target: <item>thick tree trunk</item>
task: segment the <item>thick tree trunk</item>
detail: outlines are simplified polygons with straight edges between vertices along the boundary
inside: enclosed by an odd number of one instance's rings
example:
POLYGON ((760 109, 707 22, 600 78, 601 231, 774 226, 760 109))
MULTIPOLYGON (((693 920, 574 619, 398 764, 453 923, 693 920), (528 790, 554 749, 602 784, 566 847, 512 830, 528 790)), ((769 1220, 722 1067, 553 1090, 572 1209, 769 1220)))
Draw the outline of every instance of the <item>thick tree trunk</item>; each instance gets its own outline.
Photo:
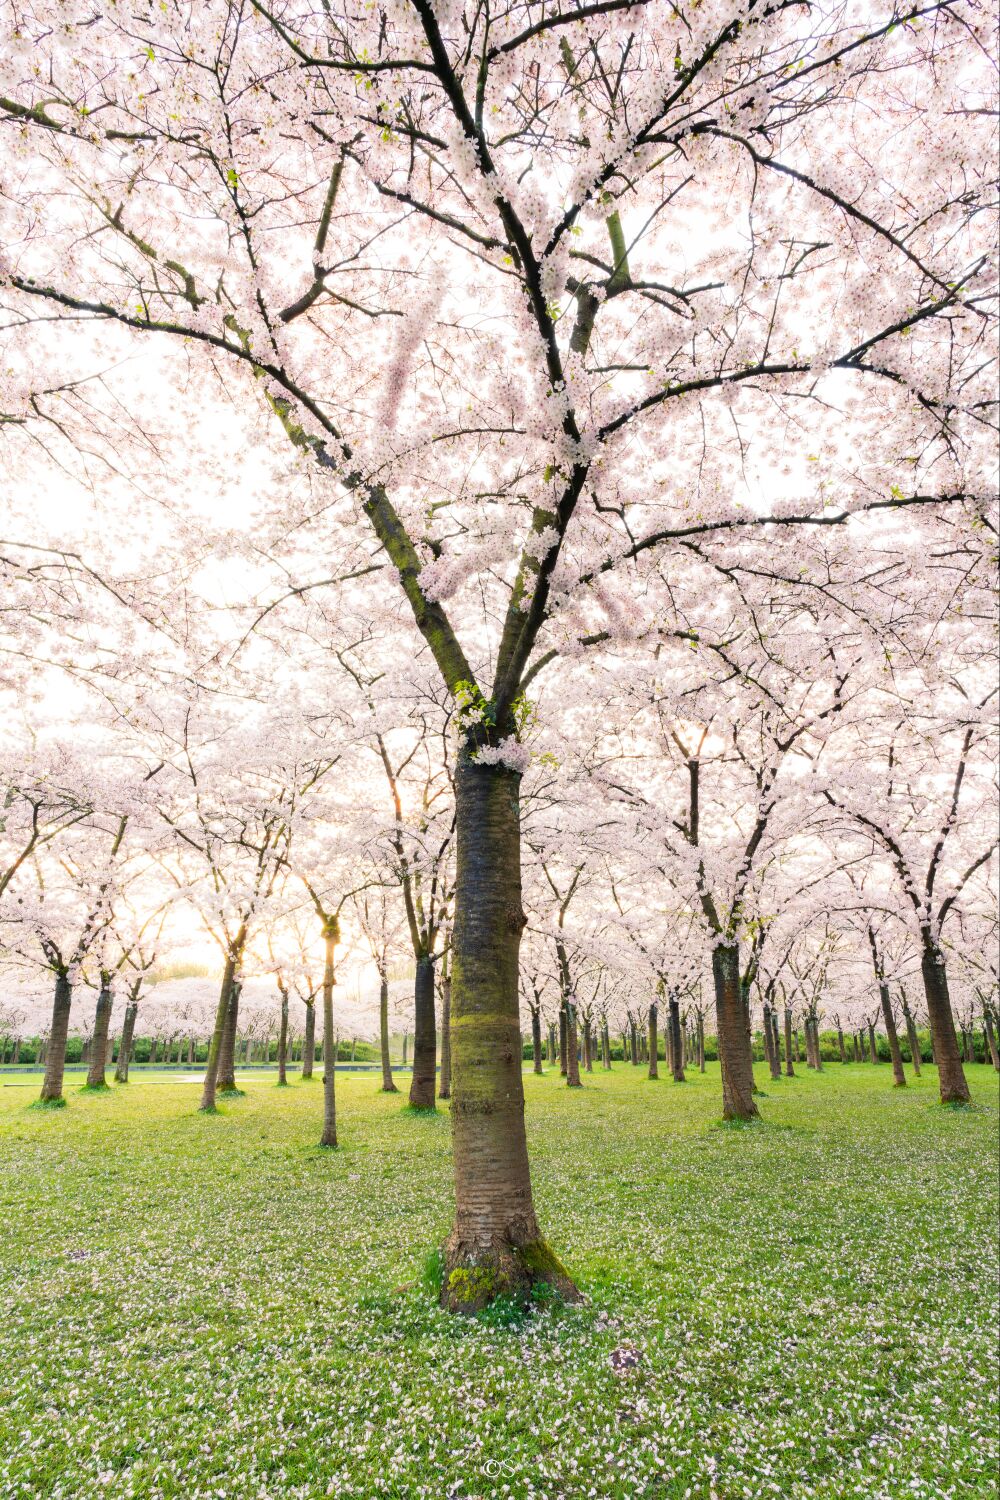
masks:
POLYGON ((784 1011, 784 1040, 785 1062, 785 1077, 794 1077, 794 1070, 792 1049, 793 1041, 792 1012, 787 1006, 784 1011))
POLYGON ((539 1076, 543 1072, 541 1019, 540 1009, 537 1005, 531 1008, 531 1025, 533 1064, 533 1072, 539 1076))
POLYGON ((230 991, 234 982, 236 955, 230 955, 226 960, 212 1035, 210 1040, 200 1107, 202 1111, 211 1112, 215 1111, 220 1059, 230 1000, 230 991))
POLYGON ((278 1074, 278 1086, 287 1086, 288 1021, 289 1002, 287 990, 281 990, 280 1025, 279 1029, 277 1054, 278 1074))
POLYGON ((1000 1051, 998 1047, 996 1034, 992 1016, 989 1010, 984 1010, 984 1029, 988 1051, 988 1055, 992 1063, 994 1070, 1000 1073, 1000 1051))
POLYGON ((944 956, 927 937, 924 942, 921 967, 935 1057, 939 1073, 940 1098, 942 1103, 969 1103, 971 1098, 959 1051, 950 999, 944 956))
POLYGON ((121 1037, 119 1045, 115 1079, 116 1083, 127 1083, 138 1007, 136 1000, 129 1000, 126 1006, 121 1037))
POLYGON ((63 1084, 72 995, 72 990, 69 978, 62 974, 56 974, 52 1016, 47 1048, 45 1072, 39 1100, 48 1103, 63 1102, 63 1084))
POLYGON ((567 999, 565 1006, 567 1025, 567 1087, 582 1087, 579 1064, 580 1060, 578 1031, 577 1024, 577 1010, 575 1005, 567 999))
POLYGON ((316 1046, 315 1037, 316 1017, 315 1004, 310 1002, 306 1007, 301 1073, 302 1079, 312 1079, 316 1046))
POLYGON ((738 947, 733 943, 714 947, 712 958, 715 991, 718 1045, 722 1074, 724 1119, 752 1119, 760 1115, 753 1097, 754 1087, 752 1061, 741 982, 738 947))
MULTIPOLYGON (((379 1022, 381 1075, 382 1075, 381 1092, 394 1093, 398 1091, 393 1079, 390 1056, 388 1014, 388 979, 383 975, 380 979, 379 1022)), ((444 1064, 444 1044, 442 1050, 442 1068, 444 1064)), ((442 1091, 445 1084, 442 1078, 442 1091)), ((442 1021, 446 1026, 446 1018, 442 1021)))
POLYGON ((648 1011, 648 1037, 649 1041, 648 1048, 649 1054, 648 1075, 649 1079, 658 1079, 658 1025, 657 1006, 655 1002, 650 1004, 648 1011))
POLYGON ((525 918, 521 902, 519 775, 501 766, 478 765, 461 755, 455 775, 457 850, 453 967, 453 1096, 452 1114, 456 1220, 445 1245, 442 1303, 453 1311, 473 1312, 503 1295, 526 1295, 536 1281, 546 1282, 572 1301, 580 1297, 569 1275, 542 1238, 533 1205, 525 1130, 522 1068, 519 1053, 518 955, 525 918))
POLYGON ((879 985, 881 1011, 887 1037, 892 1067, 894 1087, 906 1087, 906 1080, 896 1027, 891 1005, 888 987, 883 981, 879 985))
POLYGON ((669 1002, 669 1026, 672 1044, 672 1076, 675 1083, 685 1083, 683 1038, 681 1028, 679 1002, 673 997, 669 1002))
POLYGON ((451 1099, 452 1054, 451 1031, 451 989, 452 983, 450 974, 446 967, 442 980, 441 1046, 440 1079, 438 1093, 440 1099, 451 1099))
POLYGON ((336 1105, 335 1078, 336 1073, 337 1043, 334 1033, 333 1012, 333 992, 335 984, 335 951, 339 936, 339 924, 336 917, 328 917, 323 923, 323 932, 325 956, 322 994, 323 1006, 323 1066, 324 1116, 320 1147, 337 1148, 336 1105))
POLYGON ((236 1047, 241 984, 234 976, 229 986, 229 994, 222 1035, 217 1074, 217 1088, 220 1093, 237 1093, 235 1074, 236 1047))
POLYGON ((437 1039, 436 1038, 434 965, 431 957, 425 955, 417 959, 414 989, 415 1027, 414 1031, 413 1066, 408 1101, 412 1107, 422 1109, 435 1109, 437 1039))
POLYGON ((86 1087, 103 1089, 107 1087, 105 1074, 108 1048, 108 1038, 113 1002, 112 992, 108 985, 102 984, 99 993, 96 1009, 90 1061, 86 1083, 86 1087))

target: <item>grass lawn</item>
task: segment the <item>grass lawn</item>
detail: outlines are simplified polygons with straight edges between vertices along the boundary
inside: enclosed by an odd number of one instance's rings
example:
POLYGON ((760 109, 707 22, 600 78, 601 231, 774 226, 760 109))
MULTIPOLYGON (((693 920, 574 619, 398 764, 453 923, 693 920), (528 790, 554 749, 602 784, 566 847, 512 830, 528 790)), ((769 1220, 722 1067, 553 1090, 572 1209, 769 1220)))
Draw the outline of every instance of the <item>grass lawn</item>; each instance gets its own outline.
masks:
POLYGON ((320 1153, 321 1084, 277 1088, 260 1075, 214 1120, 198 1116, 196 1085, 135 1082, 100 1096, 70 1091, 67 1110, 30 1111, 25 1087, 0 1088, 0 1497, 5 1500, 87 1496, 294 1500, 323 1496, 415 1497, 783 1497, 990 1497, 996 1494, 997 1077, 983 1066, 969 1069, 977 1107, 956 1112, 934 1105, 936 1073, 894 1093, 889 1067, 837 1066, 765 1087, 766 1124, 744 1129, 720 1127, 718 1069, 681 1087, 620 1065, 570 1093, 554 1074, 526 1081, 536 1197, 543 1228, 588 1297, 582 1309, 547 1308, 523 1322, 455 1320, 437 1309, 425 1267, 450 1222, 448 1114, 411 1117, 367 1075, 338 1078, 342 1150, 320 1153))

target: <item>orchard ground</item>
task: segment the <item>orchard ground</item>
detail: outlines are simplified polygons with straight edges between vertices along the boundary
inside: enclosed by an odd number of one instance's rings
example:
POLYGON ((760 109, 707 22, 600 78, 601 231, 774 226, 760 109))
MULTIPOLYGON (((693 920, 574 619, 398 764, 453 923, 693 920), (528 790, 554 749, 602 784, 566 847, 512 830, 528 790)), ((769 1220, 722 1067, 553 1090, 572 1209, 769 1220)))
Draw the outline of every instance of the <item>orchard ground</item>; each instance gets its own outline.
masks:
POLYGON ((584 1307, 544 1306, 526 1319, 501 1306, 479 1321, 451 1317, 436 1307, 434 1251, 451 1224, 448 1112, 415 1116, 367 1075, 338 1075, 341 1150, 320 1152, 321 1086, 256 1074, 216 1119, 198 1115, 196 1085, 164 1079, 83 1095, 71 1077, 66 1110, 30 1110, 25 1086, 0 1087, 0 1495, 5 1500, 87 1496, 294 1500, 313 1496, 414 1497, 783 1497, 991 1497, 996 1487, 997 1078, 983 1066, 969 1067, 976 1107, 955 1111, 935 1105, 936 1071, 894 1092, 888 1066, 847 1066, 765 1083, 764 1124, 736 1129, 720 1125, 718 1067, 679 1086, 621 1065, 568 1092, 555 1072, 525 1079, 536 1194, 543 1227, 587 1294, 584 1307))

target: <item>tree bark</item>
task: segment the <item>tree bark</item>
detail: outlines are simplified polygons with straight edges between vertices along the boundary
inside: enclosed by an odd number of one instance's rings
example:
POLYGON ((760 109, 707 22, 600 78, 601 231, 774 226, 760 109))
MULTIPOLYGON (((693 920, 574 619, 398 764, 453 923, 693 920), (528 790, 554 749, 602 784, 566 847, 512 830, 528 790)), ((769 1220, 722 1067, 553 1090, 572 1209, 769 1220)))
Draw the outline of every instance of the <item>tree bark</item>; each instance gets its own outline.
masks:
POLYGON ((921 965, 931 1033, 939 1075, 940 1098, 942 1103, 969 1103, 971 1098, 959 1051, 950 999, 944 956, 925 935, 921 965))
POLYGON ((452 982, 450 972, 445 968, 442 979, 441 1050, 440 1078, 438 1094, 441 1099, 451 1099, 452 1054, 451 1033, 451 994, 452 982))
POLYGON ((306 1007, 306 1011, 302 1052, 301 1078, 306 1079, 312 1079, 315 1057, 315 1027, 316 1023, 315 1002, 310 1002, 306 1007))
POLYGON ((108 1038, 113 1002, 112 992, 107 984, 102 983, 99 993, 96 1009, 90 1061, 86 1083, 87 1088, 107 1088, 105 1073, 107 1060, 108 1038))
POLYGON ((579 1064, 580 1060, 577 1020, 577 1012, 575 1004, 568 1000, 565 1003, 567 1031, 567 1087, 582 1087, 579 1064))
POLYGON ((52 1015, 46 1058, 46 1065, 40 1097, 41 1102, 52 1103, 63 1100, 63 1084, 72 995, 72 987, 66 974, 56 973, 52 1015))
POLYGON ((989 1054, 994 1070, 1000 1073, 1000 1055, 992 1016, 989 1010, 984 1009, 984 1030, 989 1054))
POLYGON ((653 1079, 658 1079, 658 1045, 657 1006, 655 1002, 650 1004, 648 1011, 648 1049, 649 1053, 648 1072, 648 1078, 653 1079))
POLYGON ((325 957, 322 993, 323 1009, 323 1066, 324 1116, 320 1147, 337 1148, 336 1103, 335 1085, 337 1044, 334 1034, 333 1011, 333 992, 335 984, 335 951, 339 936, 339 923, 336 916, 328 916, 323 924, 324 953, 325 957))
POLYGON ((877 1064, 879 1060, 877 1041, 875 1026, 873 1022, 867 1023, 867 1031, 869 1051, 869 1056, 871 1064, 877 1064))
POLYGON ((704 1074, 706 1070, 704 1018, 700 1013, 697 1019, 698 1066, 700 1073, 704 1074))
POLYGON ((584 1018, 583 1051, 585 1071, 589 1073, 593 1072, 593 1037, 591 1020, 589 1015, 584 1018))
POLYGON ((536 1282, 547 1282, 570 1301, 580 1298, 571 1278, 541 1236, 533 1204, 525 1129, 522 1067, 519 1052, 518 956, 525 919, 521 900, 519 775, 501 765, 479 765, 462 753, 455 774, 457 855, 453 960, 453 1089, 452 1118, 456 1219, 444 1248, 443 1304, 453 1311, 474 1312, 503 1295, 525 1296, 536 1282))
POLYGON ((773 1008, 765 1002, 764 1009, 764 1031, 768 1065, 771 1080, 779 1080, 781 1076, 781 1062, 773 1008))
POLYGON ((235 1075, 236 1049, 240 993, 241 989, 240 982, 234 977, 230 983, 219 1057, 217 1076, 217 1088, 220 1093, 237 1093, 235 1075))
POLYGON ((560 1003, 559 1016, 559 1071, 561 1076, 566 1077, 568 1069, 567 1017, 565 1005, 560 1003))
POLYGON ((912 1014, 904 999, 903 1011, 909 1049, 911 1054, 911 1064, 915 1076, 920 1076, 921 1066, 920 1044, 912 1014))
POLYGON ((838 1045, 840 1061, 843 1065, 847 1061, 845 1047, 844 1035, 840 1025, 838 1022, 837 1033, 838 1045))
POLYGON ((792 1050, 792 1012, 786 1005, 784 1012, 784 1039, 785 1061, 785 1077, 794 1077, 794 1070, 792 1050))
POLYGON ((204 1112, 215 1112, 220 1058, 230 999, 230 991, 234 981, 237 958, 232 952, 226 959, 212 1035, 210 1041, 200 1108, 204 1112))
POLYGON ((434 967, 432 957, 425 955, 417 959, 414 992, 415 1023, 413 1053, 413 1067, 408 1101, 412 1107, 422 1109, 435 1109, 437 1040, 436 1036, 434 967))
POLYGON ((610 1040, 609 1029, 606 1021, 602 1024, 601 1031, 602 1063, 604 1069, 610 1071, 611 1067, 610 1040))
POLYGON ((894 1087, 906 1087, 906 1081, 899 1042, 889 994, 888 986, 881 979, 879 985, 881 1010, 891 1057, 894 1087))
POLYGON ((289 1003, 287 990, 281 989, 281 1004, 277 1054, 278 1074, 278 1086, 287 1086, 288 1019, 289 1003))
POLYGON ((540 1076, 543 1072, 541 1019, 540 1008, 538 1005, 531 1007, 531 1025, 533 1064, 533 1072, 540 1076))
POLYGON ((136 1000, 130 999, 127 1003, 124 1017, 121 1037, 119 1045, 115 1079, 116 1083, 127 1083, 133 1043, 138 1006, 136 1000))
POLYGON ((674 1083, 681 1083, 685 1082, 684 1059, 684 1052, 681 1028, 679 1003, 676 998, 671 998, 669 1002, 669 1024, 672 1043, 672 1075, 674 1083))
POLYGON ((760 1115, 753 1097, 754 1087, 751 1050, 746 1024, 746 1015, 742 992, 738 947, 734 944, 723 944, 713 948, 712 962, 715 991, 718 1045, 722 1074, 724 1119, 753 1119, 760 1115))

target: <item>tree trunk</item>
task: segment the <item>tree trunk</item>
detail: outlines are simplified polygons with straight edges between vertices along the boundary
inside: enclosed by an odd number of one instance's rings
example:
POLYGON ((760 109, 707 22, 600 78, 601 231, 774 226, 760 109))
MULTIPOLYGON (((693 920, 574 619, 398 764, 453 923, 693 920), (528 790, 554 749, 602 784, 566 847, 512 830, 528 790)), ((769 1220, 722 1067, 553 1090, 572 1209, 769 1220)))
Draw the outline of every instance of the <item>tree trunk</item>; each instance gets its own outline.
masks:
POLYGON ((915 1076, 920 1076, 921 1066, 920 1044, 912 1014, 904 1000, 903 1011, 909 1049, 911 1054, 911 1064, 915 1076))
POLYGON ((229 986, 228 1002, 225 1014, 217 1072, 217 1088, 220 1093, 236 1093, 235 1067, 236 1046, 240 991, 241 987, 239 981, 234 977, 229 986))
POLYGON ((585 1070, 590 1074, 593 1070, 593 1037, 591 1020, 588 1014, 584 1021, 583 1052, 585 1070))
POLYGON ((610 1042, 609 1030, 607 1022, 603 1022, 601 1030, 602 1064, 604 1069, 610 1071, 611 1067, 610 1042))
POLYGON ((680 1018, 679 1002, 673 997, 669 1002, 669 1025, 672 1042, 672 1075, 674 1083, 681 1083, 685 1082, 684 1061, 684 1054, 680 1018))
POLYGON ((579 1064, 579 1042, 577 1024, 577 1012, 575 1004, 567 1000, 565 1004, 567 1023, 567 1087, 582 1087, 579 1064))
POLYGON ((869 1056, 871 1064, 877 1064, 879 1060, 876 1033, 874 1023, 869 1022, 867 1026, 867 1030, 869 1050, 869 1056))
POLYGON ((764 1005, 764 1028, 767 1058, 771 1080, 779 1080, 781 1076, 781 1062, 773 1008, 768 1004, 764 1005))
POLYGON ((580 1298, 571 1278, 541 1236, 533 1205, 525 1129, 522 1067, 517 1048, 519 1032, 518 957, 525 918, 521 901, 519 775, 500 765, 480 765, 461 754, 455 773, 457 854, 453 963, 453 1089, 452 1115, 456 1218, 444 1248, 443 1304, 453 1311, 474 1312, 503 1295, 525 1296, 539 1280, 554 1286, 568 1301, 580 1298))
POLYGON ((815 1016, 812 1017, 812 1036, 814 1056, 814 1066, 816 1071, 823 1071, 823 1065, 820 1047, 820 1038, 818 1018, 815 1016))
POLYGON ((785 1061, 785 1077, 794 1077, 794 1070, 792 1050, 792 1012, 787 1006, 784 1011, 784 1039, 785 1061))
POLYGON ((40 1096, 40 1100, 47 1103, 64 1102, 63 1085, 66 1049, 69 1027, 72 993, 70 981, 65 974, 56 974, 52 1016, 47 1049, 46 1064, 40 1096))
POLYGON ((533 1073, 541 1075, 543 1071, 541 1022, 540 1007, 536 1006, 531 1007, 531 1026, 533 1061, 533 1073))
POLYGON ((847 1060, 846 1056, 844 1036, 842 1029, 838 1022, 837 1034, 840 1063, 845 1064, 847 1060))
POLYGON ((565 1005, 560 1004, 559 1015, 559 1071, 561 1076, 566 1077, 568 1069, 567 1017, 565 1005))
POLYGON ((230 993, 234 980, 236 965, 236 954, 227 957, 222 980, 212 1036, 210 1040, 200 1107, 202 1111, 211 1112, 215 1111, 222 1043, 229 1009, 230 993))
POLYGON ((312 1079, 315 1057, 315 1032, 316 1018, 315 1005, 313 1001, 306 1006, 306 1011, 302 1055, 301 1078, 306 1079, 312 1079))
MULTIPOLYGON (((382 1080, 381 1092, 394 1093, 399 1092, 393 1080, 390 1053, 388 1015, 388 979, 383 975, 380 980, 379 1015, 380 1055, 382 1080)), ((445 1060, 447 1019, 443 1016, 443 1026, 445 1030, 442 1046, 442 1097, 448 1097, 444 1092, 444 1066, 445 1060)))
POLYGON ((629 1041, 630 1061, 632 1066, 639 1066, 638 1034, 637 1027, 634 1021, 631 1021, 629 1029, 629 1041))
POLYGON ((96 1009, 90 1061, 86 1083, 86 1087, 102 1089, 107 1087, 105 1074, 108 1048, 108 1036, 113 1003, 112 993, 108 985, 102 984, 99 993, 96 1009))
POLYGON ((118 1052, 118 1057, 114 1080, 118 1083, 127 1083, 138 1007, 136 1000, 129 1000, 126 1006, 118 1052))
POLYGON ((415 1022, 413 1054, 413 1067, 408 1101, 412 1107, 422 1109, 435 1109, 437 1040, 436 1036, 434 967, 432 957, 425 955, 417 958, 414 991, 415 1022))
POLYGON ((441 1050, 440 1078, 438 1096, 443 1099, 451 1099, 452 1052, 451 1037, 451 992, 452 982, 450 974, 446 967, 442 979, 441 1050))
POLYGON ((704 1017, 699 1014, 697 1020, 697 1036, 698 1058, 698 1065, 700 1073, 704 1074, 706 1070, 705 1043, 704 1017))
POLYGON ((323 1066, 324 1116, 320 1147, 337 1148, 335 1075, 336 1069, 337 1042, 334 1035, 333 1012, 333 993, 335 982, 335 951, 339 936, 339 924, 336 916, 324 919, 323 930, 325 957, 322 994, 323 1006, 323 1066))
POLYGON ((894 1087, 906 1087, 906 1081, 896 1027, 891 1005, 888 987, 883 981, 879 985, 881 1011, 887 1037, 892 1066, 894 1087))
POLYGON ((992 1016, 988 1008, 984 1013, 984 1030, 986 1038, 989 1056, 995 1071, 1000 1072, 1000 1051, 998 1047, 995 1029, 992 1016))
POLYGON ((548 1038, 547 1047, 547 1059, 550 1065, 554 1065, 557 1057, 557 1048, 555 1030, 555 1024, 550 1022, 547 1029, 548 1038))
POLYGON ((650 1004, 648 1011, 648 1049, 649 1053, 648 1072, 648 1078, 653 1079, 658 1079, 658 1049, 657 1006, 655 1002, 650 1004))
POLYGON ((713 948, 712 961, 715 990, 718 1047, 722 1074, 724 1119, 752 1119, 760 1115, 753 1097, 754 1084, 750 1043, 746 1025, 746 1014, 742 992, 738 948, 736 944, 724 944, 713 948))
POLYGON ((281 990, 280 1025, 279 1029, 277 1054, 278 1074, 278 1086, 287 1086, 288 1019, 289 1002, 287 990, 281 990))
POLYGON ((940 1098, 942 1103, 969 1103, 971 1098, 958 1048, 953 1015, 951 1005, 944 956, 933 944, 929 937, 925 937, 921 965, 931 1033, 939 1075, 940 1098))

